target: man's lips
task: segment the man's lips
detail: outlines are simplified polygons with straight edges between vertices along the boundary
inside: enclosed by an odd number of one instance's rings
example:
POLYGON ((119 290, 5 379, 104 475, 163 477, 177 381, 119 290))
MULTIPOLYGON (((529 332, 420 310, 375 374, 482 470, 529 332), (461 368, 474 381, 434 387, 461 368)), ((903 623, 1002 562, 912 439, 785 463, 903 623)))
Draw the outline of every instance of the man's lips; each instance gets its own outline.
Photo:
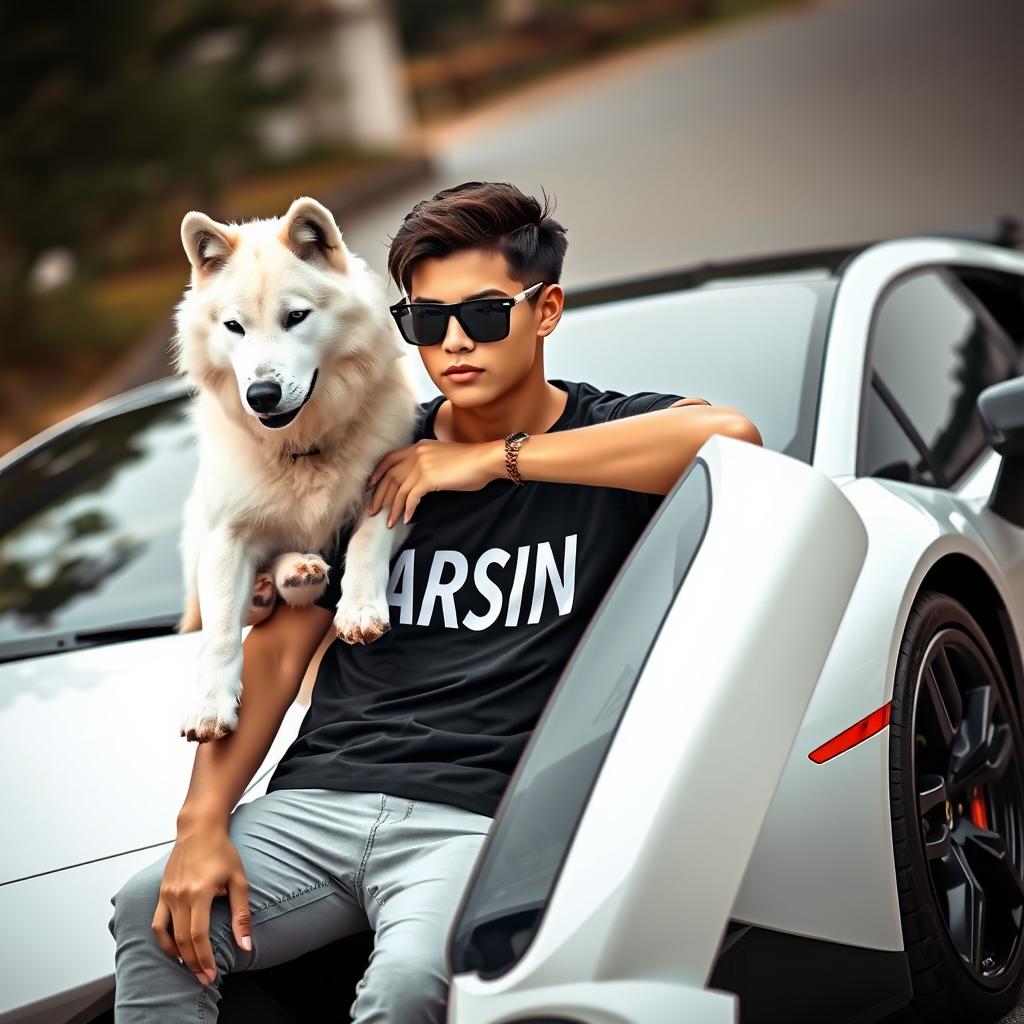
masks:
POLYGON ((477 368, 463 370, 448 370, 442 374, 454 382, 458 383, 463 382, 469 382, 476 378, 484 370, 477 368))
POLYGON ((261 423, 270 428, 280 428, 286 426, 292 422, 309 399, 313 392, 318 374, 318 367, 314 372, 309 389, 302 402, 294 409, 287 412, 272 415, 264 417, 259 417, 261 423))

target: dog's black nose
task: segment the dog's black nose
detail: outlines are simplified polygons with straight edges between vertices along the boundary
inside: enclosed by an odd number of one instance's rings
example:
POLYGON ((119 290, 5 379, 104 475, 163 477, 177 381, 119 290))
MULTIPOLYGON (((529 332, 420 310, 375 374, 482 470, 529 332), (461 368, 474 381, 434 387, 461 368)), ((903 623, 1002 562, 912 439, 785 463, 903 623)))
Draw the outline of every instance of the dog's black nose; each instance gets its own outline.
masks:
POLYGON ((265 413, 274 409, 280 401, 282 393, 280 385, 271 381, 252 383, 247 390, 246 395, 247 400, 252 409, 258 413, 265 413))

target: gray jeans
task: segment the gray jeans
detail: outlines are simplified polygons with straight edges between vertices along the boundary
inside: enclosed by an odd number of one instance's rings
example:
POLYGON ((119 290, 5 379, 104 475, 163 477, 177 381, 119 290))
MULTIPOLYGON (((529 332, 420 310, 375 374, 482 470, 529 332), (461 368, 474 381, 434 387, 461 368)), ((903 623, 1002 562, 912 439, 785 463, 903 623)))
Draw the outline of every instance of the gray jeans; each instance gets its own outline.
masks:
POLYGON ((108 926, 115 940, 115 1024, 192 1024, 217 1020, 224 974, 272 966, 369 927, 374 930, 374 951, 350 1009, 353 1022, 438 1023, 446 1019, 448 980, 444 950, 456 908, 493 818, 451 806, 381 793, 283 788, 237 806, 230 817, 229 835, 240 856, 249 886, 252 952, 238 947, 230 925, 230 906, 226 894, 212 898, 209 935, 218 971, 216 982, 202 985, 187 966, 163 953, 150 929, 169 852, 128 879, 110 900, 115 909, 108 926))

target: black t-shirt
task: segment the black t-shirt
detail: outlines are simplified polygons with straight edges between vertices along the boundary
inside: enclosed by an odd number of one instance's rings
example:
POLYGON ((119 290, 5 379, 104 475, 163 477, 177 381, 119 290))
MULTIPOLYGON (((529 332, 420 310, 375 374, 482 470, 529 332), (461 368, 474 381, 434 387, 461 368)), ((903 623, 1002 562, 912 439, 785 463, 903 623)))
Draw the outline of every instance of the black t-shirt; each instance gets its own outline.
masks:
MULTIPOLYGON (((350 645, 338 638, 324 652, 308 708, 297 735, 269 780, 267 789, 318 788, 380 792, 448 804, 492 817, 540 713, 607 589, 663 496, 617 488, 498 478, 475 491, 432 491, 423 496, 413 514, 409 536, 390 561, 388 593, 391 628, 373 643, 350 645)), ((548 433, 665 408, 682 396, 652 391, 626 395, 584 383, 552 379, 550 383, 569 393, 565 408, 548 433)), ((349 526, 329 553, 329 585, 317 603, 333 612, 338 602, 349 526)), ((436 439, 432 425, 443 394, 422 404, 416 438, 436 439)))

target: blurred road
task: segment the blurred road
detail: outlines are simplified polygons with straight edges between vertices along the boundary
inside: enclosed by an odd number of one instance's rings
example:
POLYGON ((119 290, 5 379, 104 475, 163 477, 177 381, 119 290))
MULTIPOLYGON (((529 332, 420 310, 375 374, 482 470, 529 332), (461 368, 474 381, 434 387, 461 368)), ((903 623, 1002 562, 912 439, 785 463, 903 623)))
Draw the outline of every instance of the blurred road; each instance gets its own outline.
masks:
POLYGON ((569 246, 562 283, 573 285, 654 271, 705 259, 856 241, 902 233, 986 224, 1000 212, 1024 216, 1024 136, 1019 108, 1024 97, 1024 5, 1017 0, 825 0, 737 21, 587 70, 527 90, 489 112, 436 135, 438 177, 341 225, 348 244, 383 275, 389 238, 414 202, 444 187, 470 179, 510 181, 538 196, 542 185, 557 198, 556 216, 568 228, 569 246))

